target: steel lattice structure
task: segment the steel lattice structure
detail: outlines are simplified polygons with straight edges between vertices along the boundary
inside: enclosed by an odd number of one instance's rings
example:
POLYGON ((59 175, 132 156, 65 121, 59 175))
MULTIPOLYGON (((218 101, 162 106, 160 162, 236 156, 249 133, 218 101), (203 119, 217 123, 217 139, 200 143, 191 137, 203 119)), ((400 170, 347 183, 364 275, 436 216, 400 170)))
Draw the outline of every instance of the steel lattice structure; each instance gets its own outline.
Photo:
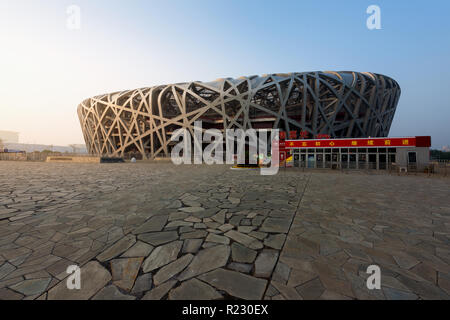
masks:
POLYGON ((223 130, 233 128, 249 129, 276 128, 287 132, 295 130, 308 132, 311 138, 320 134, 329 134, 332 138, 347 137, 383 137, 388 135, 400 95, 400 88, 396 81, 386 76, 372 73, 344 72, 325 71, 281 74, 220 79, 210 82, 193 82, 164 85, 106 94, 84 100, 78 107, 78 114, 88 151, 93 154, 117 156, 122 156, 129 152, 139 152, 145 159, 170 154, 171 147, 170 136, 178 128, 186 128, 193 133, 194 121, 201 120, 203 124, 203 129, 216 128, 223 130))

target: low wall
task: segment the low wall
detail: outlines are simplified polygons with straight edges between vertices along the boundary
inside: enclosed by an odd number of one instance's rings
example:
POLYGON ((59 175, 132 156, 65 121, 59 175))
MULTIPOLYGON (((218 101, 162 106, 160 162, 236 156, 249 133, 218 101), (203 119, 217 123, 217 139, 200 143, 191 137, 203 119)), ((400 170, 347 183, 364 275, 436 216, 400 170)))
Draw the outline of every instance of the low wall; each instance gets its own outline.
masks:
POLYGON ((46 162, 67 163, 67 162, 76 163, 100 163, 100 157, 90 156, 49 156, 46 158, 46 162))

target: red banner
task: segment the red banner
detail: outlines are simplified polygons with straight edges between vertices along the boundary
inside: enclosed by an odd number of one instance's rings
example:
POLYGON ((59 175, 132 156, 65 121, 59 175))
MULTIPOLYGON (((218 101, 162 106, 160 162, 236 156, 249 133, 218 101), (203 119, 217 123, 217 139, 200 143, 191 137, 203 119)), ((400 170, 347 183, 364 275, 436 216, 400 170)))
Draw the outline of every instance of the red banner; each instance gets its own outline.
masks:
POLYGON ((408 137, 404 138, 370 138, 348 139, 328 139, 294 140, 285 140, 285 149, 300 148, 351 148, 364 147, 368 148, 373 147, 411 147, 416 146, 416 137, 408 137))

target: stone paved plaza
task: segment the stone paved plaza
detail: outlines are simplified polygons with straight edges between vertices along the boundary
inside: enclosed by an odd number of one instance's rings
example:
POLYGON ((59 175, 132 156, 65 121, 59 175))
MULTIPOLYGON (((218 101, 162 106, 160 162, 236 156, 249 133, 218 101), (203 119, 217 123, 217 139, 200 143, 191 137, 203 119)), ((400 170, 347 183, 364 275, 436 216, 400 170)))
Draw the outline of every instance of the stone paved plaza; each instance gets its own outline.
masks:
POLYGON ((230 170, 229 166, 175 166, 169 163, 105 164, 73 164, 0 162, 0 299, 296 299, 450 299, 450 179, 421 176, 404 176, 350 172, 282 170, 275 176, 261 176, 257 170, 230 170), (381 290, 370 290, 366 288, 367 266, 375 264, 381 267, 381 290), (66 285, 67 267, 74 264, 81 266, 81 290, 69 290, 66 285))

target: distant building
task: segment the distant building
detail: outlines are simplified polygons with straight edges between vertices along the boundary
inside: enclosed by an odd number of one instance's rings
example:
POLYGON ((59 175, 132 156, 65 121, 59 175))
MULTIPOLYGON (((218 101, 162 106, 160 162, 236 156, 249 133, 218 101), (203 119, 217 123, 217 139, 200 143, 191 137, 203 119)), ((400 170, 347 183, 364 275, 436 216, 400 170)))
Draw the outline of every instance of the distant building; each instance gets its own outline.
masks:
POLYGON ((12 143, 3 143, 4 147, 10 150, 18 150, 28 152, 33 152, 37 151, 41 152, 45 150, 56 152, 60 152, 65 153, 63 152, 71 153, 84 154, 88 152, 85 145, 80 144, 68 146, 47 145, 35 144, 12 143), (76 146, 75 148, 72 146, 76 146))
POLYGON ((18 143, 19 141, 19 132, 7 131, 0 130, 0 140, 4 143, 18 143))

